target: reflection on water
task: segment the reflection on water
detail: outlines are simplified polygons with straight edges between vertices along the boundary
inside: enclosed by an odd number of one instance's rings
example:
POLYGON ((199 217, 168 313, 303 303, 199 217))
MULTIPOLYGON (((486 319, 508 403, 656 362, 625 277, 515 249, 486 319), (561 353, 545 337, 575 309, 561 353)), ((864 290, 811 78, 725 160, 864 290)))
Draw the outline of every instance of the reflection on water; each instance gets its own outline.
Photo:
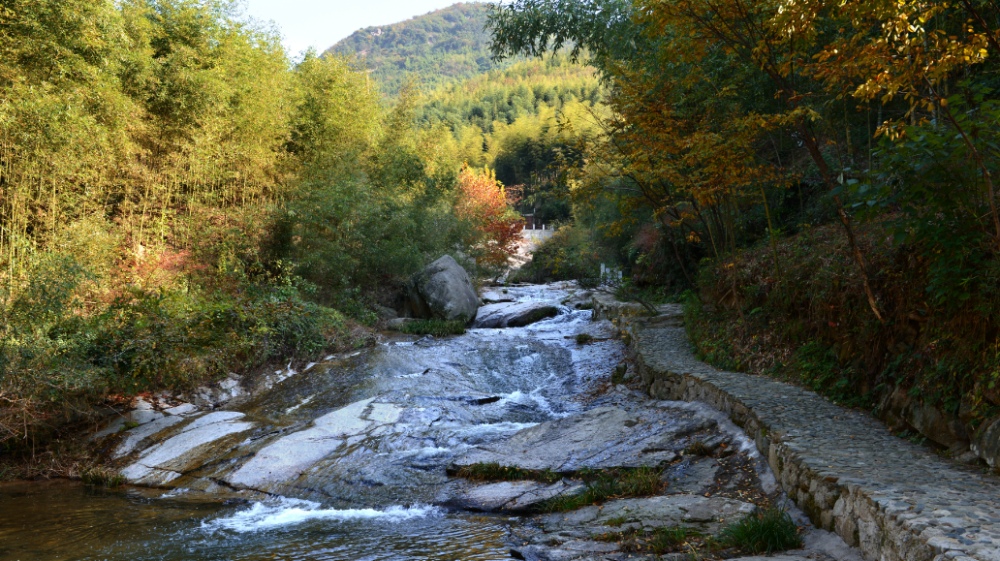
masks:
POLYGON ((201 493, 191 495, 138 489, 116 492, 95 491, 83 485, 64 481, 0 485, 0 557, 3 561, 194 560, 371 560, 422 559, 446 561, 511 559, 505 544, 508 518, 449 514, 435 507, 421 506, 339 510, 322 508, 318 503, 289 499, 237 504, 209 500, 201 493))

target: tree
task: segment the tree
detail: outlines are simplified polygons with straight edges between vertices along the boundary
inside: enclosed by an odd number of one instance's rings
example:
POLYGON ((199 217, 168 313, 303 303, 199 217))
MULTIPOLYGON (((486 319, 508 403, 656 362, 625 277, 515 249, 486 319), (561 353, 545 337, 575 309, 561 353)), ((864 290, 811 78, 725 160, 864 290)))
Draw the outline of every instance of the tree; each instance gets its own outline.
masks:
POLYGON ((459 175, 459 194, 455 209, 457 215, 471 227, 473 234, 470 239, 470 244, 475 250, 478 257, 491 266, 505 266, 509 257, 516 251, 517 242, 520 238, 521 216, 514 212, 511 207, 516 201, 516 197, 497 181, 494 173, 488 169, 478 170, 464 166, 459 175))

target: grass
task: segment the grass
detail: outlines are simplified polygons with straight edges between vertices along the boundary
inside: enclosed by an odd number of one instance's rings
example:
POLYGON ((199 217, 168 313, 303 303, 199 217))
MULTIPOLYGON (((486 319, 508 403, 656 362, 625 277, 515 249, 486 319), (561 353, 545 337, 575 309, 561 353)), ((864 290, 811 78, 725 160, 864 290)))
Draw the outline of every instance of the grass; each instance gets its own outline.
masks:
POLYGON ((622 526, 627 520, 626 516, 623 515, 610 519, 604 523, 605 526, 618 527, 622 526))
MULTIPOLYGON (((656 494, 661 488, 662 484, 659 479, 660 471, 653 468, 641 467, 642 468, 606 470, 580 470, 572 476, 587 481, 586 489, 579 494, 557 496, 542 503, 541 510, 549 512, 567 511, 616 498, 637 497, 656 494)), ((471 464, 458 469, 453 475, 475 481, 502 481, 531 480, 546 483, 554 483, 564 477, 549 470, 527 470, 513 466, 504 466, 496 462, 471 464)))
POLYGON ((489 463, 476 463, 461 468, 453 475, 475 481, 507 481, 530 480, 545 483, 553 483, 560 480, 562 476, 550 470, 527 470, 512 466, 504 466, 496 462, 489 463))
POLYGON ((125 477, 120 473, 111 469, 99 467, 93 467, 81 472, 81 478, 82 482, 89 485, 108 488, 115 488, 123 485, 126 481, 125 477))
POLYGON ((612 373, 611 379, 611 383, 615 385, 621 384, 625 382, 625 377, 627 373, 627 365, 623 363, 618 365, 617 365, 612 373))
POLYGON ((577 475, 590 480, 582 493, 555 497, 542 503, 542 510, 553 512, 569 511, 585 506, 604 502, 611 499, 655 495, 662 487, 659 477, 661 471, 648 467, 643 467, 632 469, 622 469, 592 472, 581 472, 577 475))
POLYGON ((794 522, 782 506, 773 505, 765 509, 758 509, 723 529, 719 536, 723 542, 732 547, 738 547, 753 554, 770 553, 801 547, 802 541, 794 522))
POLYGON ((465 333, 465 323, 459 320, 449 321, 432 319, 430 320, 419 320, 405 323, 400 330, 404 333, 418 335, 432 335, 436 337, 451 335, 459 335, 465 333))
POLYGON ((586 333, 580 333, 576 335, 575 340, 577 344, 586 344, 592 341, 595 338, 591 335, 586 333))
POLYGON ((701 536, 698 533, 683 527, 659 527, 650 532, 644 532, 638 529, 629 530, 618 532, 609 532, 604 534, 592 536, 594 540, 619 544, 622 551, 627 553, 642 552, 650 552, 657 555, 674 552, 691 538, 701 536))
POLYGON ((137 428, 140 424, 137 422, 130 421, 126 422, 120 427, 118 432, 125 432, 132 429, 137 428))

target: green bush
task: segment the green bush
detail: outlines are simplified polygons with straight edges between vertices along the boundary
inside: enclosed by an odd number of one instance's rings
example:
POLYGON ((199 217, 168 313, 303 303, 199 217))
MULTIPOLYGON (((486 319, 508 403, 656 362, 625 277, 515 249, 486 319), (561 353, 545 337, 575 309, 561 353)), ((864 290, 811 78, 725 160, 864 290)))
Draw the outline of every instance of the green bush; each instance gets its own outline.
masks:
POLYGON ((584 285, 588 279, 595 279, 599 276, 601 263, 610 264, 615 262, 613 255, 599 244, 592 233, 583 227, 575 226, 563 226, 537 248, 532 255, 532 260, 509 278, 513 282, 549 282, 563 280, 578 280, 584 285))
POLYGON ((402 332, 417 335, 432 335, 436 337, 451 335, 459 335, 465 333, 465 323, 461 321, 448 321, 431 319, 433 320, 418 320, 405 323, 401 329, 402 332))
POLYGON ((659 479, 660 471, 649 467, 602 471, 588 473, 584 472, 577 475, 590 480, 582 493, 555 497, 545 502, 542 507, 544 511, 555 512, 573 510, 581 507, 606 501, 615 498, 639 497, 656 494, 663 486, 659 479))
POLYGON ((730 546, 737 547, 754 554, 771 553, 802 547, 802 541, 794 522, 782 506, 774 505, 765 509, 758 509, 724 528, 719 537, 730 546))
POLYGON ((338 311, 301 299, 294 288, 247 286, 241 291, 206 295, 196 292, 131 290, 100 309, 82 299, 80 287, 90 276, 70 259, 53 257, 36 262, 28 281, 14 292, 9 286, 0 302, 0 425, 0 442, 57 427, 61 422, 111 392, 129 395, 143 391, 189 388, 232 371, 246 372, 273 362, 315 358, 328 349, 353 346, 345 319, 338 311))

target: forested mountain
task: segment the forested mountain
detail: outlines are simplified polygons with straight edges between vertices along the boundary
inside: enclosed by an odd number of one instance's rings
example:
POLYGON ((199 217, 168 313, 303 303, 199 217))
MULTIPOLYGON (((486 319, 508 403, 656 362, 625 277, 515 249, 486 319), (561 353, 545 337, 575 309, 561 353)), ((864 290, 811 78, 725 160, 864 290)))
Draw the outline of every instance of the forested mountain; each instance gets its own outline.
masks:
POLYGON ((426 100, 416 112, 419 122, 429 125, 443 123, 455 131, 472 124, 487 132, 493 132, 495 123, 512 124, 519 118, 536 114, 544 107, 560 109, 566 104, 575 101, 586 101, 592 104, 601 103, 604 97, 604 91, 593 68, 570 62, 567 57, 558 55, 543 60, 525 61, 505 69, 498 69, 483 73, 462 82, 445 86, 427 95, 426 100))
POLYGON ((458 3, 452 6, 388 26, 361 29, 326 51, 358 56, 370 70, 384 92, 393 95, 409 80, 427 89, 472 77, 497 67, 491 61, 489 48, 490 36, 486 27, 489 8, 487 3, 458 3))
POLYGON ((421 97, 414 112, 418 126, 424 129, 445 128, 451 132, 456 144, 452 149, 459 160, 478 167, 489 166, 503 184, 517 187, 521 195, 521 211, 536 211, 540 219, 547 221, 569 219, 569 206, 559 194, 558 164, 575 158, 576 148, 582 139, 597 135, 596 122, 606 111, 602 102, 607 93, 594 68, 570 61, 566 55, 556 54, 543 59, 519 62, 508 68, 490 71, 464 81, 442 87, 421 97))

